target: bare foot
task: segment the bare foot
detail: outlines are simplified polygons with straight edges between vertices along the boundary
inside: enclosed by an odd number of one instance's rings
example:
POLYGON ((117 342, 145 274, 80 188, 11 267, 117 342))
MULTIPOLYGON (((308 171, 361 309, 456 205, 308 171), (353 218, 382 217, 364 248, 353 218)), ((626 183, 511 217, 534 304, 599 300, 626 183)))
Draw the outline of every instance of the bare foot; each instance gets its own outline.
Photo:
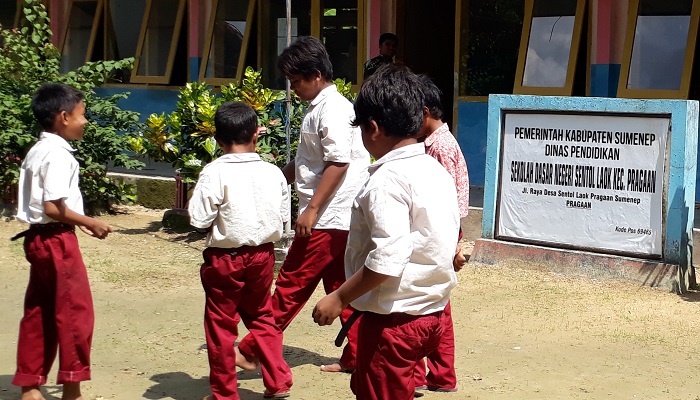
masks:
POLYGON ((29 387, 22 387, 22 389, 21 400, 45 400, 39 388, 39 386, 31 386, 29 387))
POLYGON ((259 362, 257 359, 248 359, 239 351, 238 347, 234 347, 235 352, 236 356, 236 366, 244 370, 248 371, 252 371, 257 369, 259 362))
POLYGON ((319 368, 323 372, 352 372, 352 370, 347 369, 338 363, 332 363, 334 364, 327 365, 323 365, 319 368))

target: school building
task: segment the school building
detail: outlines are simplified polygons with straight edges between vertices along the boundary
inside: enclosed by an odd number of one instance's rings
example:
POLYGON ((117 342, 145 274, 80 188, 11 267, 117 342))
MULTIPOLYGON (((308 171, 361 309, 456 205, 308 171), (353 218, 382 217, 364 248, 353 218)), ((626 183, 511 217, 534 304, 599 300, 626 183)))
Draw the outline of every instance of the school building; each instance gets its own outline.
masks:
MULTIPOLYGON (((484 178, 488 94, 492 93, 672 99, 700 99, 700 57, 696 57, 700 16, 700 0, 291 0, 291 36, 310 35, 321 38, 328 50, 337 77, 345 78, 357 87, 362 83, 362 64, 379 53, 378 38, 382 32, 395 32, 400 39, 397 60, 419 73, 429 74, 443 91, 447 117, 467 158, 472 185, 483 186, 484 178)), ((217 86, 240 80, 245 65, 263 69, 265 85, 283 90, 285 81, 275 69, 276 57, 286 44, 286 0, 47 0, 55 44, 61 49, 63 69, 70 70, 89 60, 137 57, 133 71, 102 90, 106 92, 129 91, 132 95, 121 106, 141 112, 144 117, 154 112, 171 112, 177 99, 178 88, 189 81, 201 81, 217 86)), ((20 0, 1 0, 0 21, 5 27, 17 23, 20 0)))

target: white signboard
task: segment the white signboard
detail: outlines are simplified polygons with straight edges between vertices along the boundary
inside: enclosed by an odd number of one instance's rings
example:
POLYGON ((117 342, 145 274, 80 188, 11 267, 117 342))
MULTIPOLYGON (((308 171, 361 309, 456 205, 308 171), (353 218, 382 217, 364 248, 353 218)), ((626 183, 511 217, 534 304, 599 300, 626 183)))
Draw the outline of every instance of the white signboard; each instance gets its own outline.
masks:
POLYGON ((576 248, 587 248, 646 255, 662 255, 662 222, 664 163, 670 122, 670 118, 582 115, 505 113, 504 123, 497 229, 498 238, 512 238, 576 248))

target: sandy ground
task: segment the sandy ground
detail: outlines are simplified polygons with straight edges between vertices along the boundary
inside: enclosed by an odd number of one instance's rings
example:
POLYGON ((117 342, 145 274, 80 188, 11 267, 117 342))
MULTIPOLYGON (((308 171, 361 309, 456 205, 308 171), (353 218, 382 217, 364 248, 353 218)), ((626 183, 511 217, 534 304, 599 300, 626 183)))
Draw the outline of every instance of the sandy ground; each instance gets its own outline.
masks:
MULTIPOLYGON (((460 284, 453 292, 452 300, 456 334, 459 392, 447 394, 429 393, 423 399, 667 399, 700 400, 700 294, 692 293, 682 296, 620 282, 604 282, 560 276, 538 270, 537 266, 525 264, 488 266, 470 264, 459 273, 460 284)), ((203 298, 198 273, 203 242, 201 235, 167 232, 161 229, 162 212, 131 207, 126 213, 102 217, 116 229, 106 241, 99 241, 78 233, 90 275, 97 317, 93 345, 93 380, 83 385, 86 399, 114 400, 153 399, 197 400, 208 393, 208 369, 202 322, 203 298)), ((293 399, 351 399, 348 374, 319 373, 318 365, 334 362, 340 351, 332 345, 338 326, 320 328, 312 323, 311 309, 322 294, 319 290, 285 334, 285 355, 294 372, 293 399)), ((17 330, 28 272, 20 243, 7 240, 25 227, 16 221, 0 222, 0 325, 0 400, 19 399, 19 390, 10 384, 14 372, 17 330)), ((241 399, 262 399, 263 386, 259 372, 239 372, 241 399)), ((47 400, 60 398, 60 387, 55 386, 55 365, 46 388, 47 400)))

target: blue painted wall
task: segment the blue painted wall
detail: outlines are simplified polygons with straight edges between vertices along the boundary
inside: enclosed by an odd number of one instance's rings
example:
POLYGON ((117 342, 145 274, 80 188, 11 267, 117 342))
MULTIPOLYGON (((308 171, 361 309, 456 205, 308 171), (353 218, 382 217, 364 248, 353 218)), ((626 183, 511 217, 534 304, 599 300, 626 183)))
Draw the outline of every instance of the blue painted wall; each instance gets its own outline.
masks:
POLYGON ((617 89, 620 73, 621 64, 592 64, 590 69, 591 75, 591 80, 590 95, 594 97, 616 97, 617 89))
POLYGON ((170 88, 156 89, 152 88, 116 87, 104 87, 95 89, 96 95, 105 96, 126 92, 130 93, 129 98, 120 100, 118 104, 119 108, 135 111, 140 113, 140 121, 145 122, 149 115, 153 113, 169 113, 175 110, 175 107, 178 100, 179 88, 170 88))
POLYGON ((469 173, 470 185, 479 186, 484 186, 485 178, 486 153, 487 135, 487 122, 488 102, 458 102, 457 140, 461 148, 468 166, 469 173))

